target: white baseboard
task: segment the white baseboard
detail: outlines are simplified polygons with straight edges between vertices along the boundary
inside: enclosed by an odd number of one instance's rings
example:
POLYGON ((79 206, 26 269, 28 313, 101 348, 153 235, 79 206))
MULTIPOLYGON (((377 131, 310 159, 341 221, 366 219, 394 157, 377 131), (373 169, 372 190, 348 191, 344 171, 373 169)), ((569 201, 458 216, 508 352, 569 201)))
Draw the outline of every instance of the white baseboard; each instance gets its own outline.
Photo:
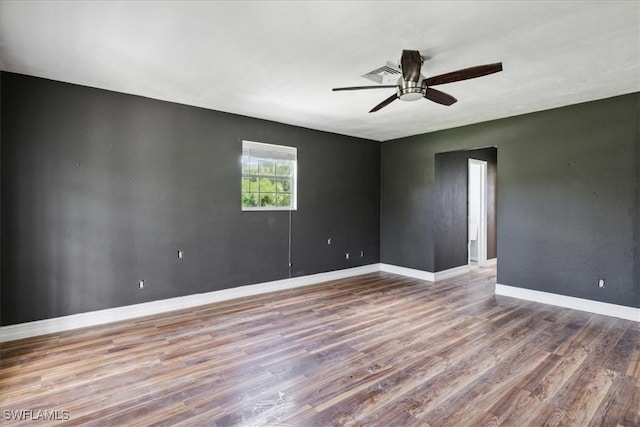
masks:
POLYGON ((610 316, 633 321, 640 322, 640 308, 636 308, 573 297, 522 288, 499 284, 496 283, 495 294, 511 297, 557 306, 583 311, 610 316))
POLYGON ((433 273, 426 271, 403 267, 394 265, 381 263, 380 266, 380 271, 392 273, 427 281, 434 282, 456 276, 468 273, 470 269, 468 265, 461 266, 433 273))
POLYGON ((435 281, 435 277, 434 273, 426 271, 409 268, 388 264, 380 263, 380 271, 401 275, 418 279, 433 282, 435 281))
POLYGON ((494 258, 486 260, 484 267, 488 267, 497 265, 497 258, 494 258))
POLYGON ((439 271, 434 273, 435 281, 443 280, 449 278, 468 273, 470 269, 469 265, 462 265, 464 266, 455 267, 450 269, 439 271))
POLYGON ((191 295, 101 310, 94 311, 0 327, 0 342, 8 341, 85 327, 98 325, 177 310, 201 305, 270 292, 289 289, 380 271, 380 263, 363 266, 262 283, 191 295))
MULTIPOLYGON (((306 286, 374 272, 382 271, 433 282, 469 272, 469 266, 462 266, 434 273, 415 269, 380 263, 358 267, 280 280, 197 294, 119 307, 0 327, 0 342, 8 341, 103 324, 151 315, 254 295, 306 286)), ((496 294, 606 315, 640 322, 640 309, 521 288, 496 284, 496 294)))

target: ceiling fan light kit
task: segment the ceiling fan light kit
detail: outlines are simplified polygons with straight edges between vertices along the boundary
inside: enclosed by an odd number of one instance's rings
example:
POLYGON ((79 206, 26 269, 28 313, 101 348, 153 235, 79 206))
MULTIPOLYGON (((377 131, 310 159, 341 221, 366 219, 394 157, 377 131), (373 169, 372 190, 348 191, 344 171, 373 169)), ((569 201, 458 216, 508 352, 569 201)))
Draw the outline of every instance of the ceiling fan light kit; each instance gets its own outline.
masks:
POLYGON ((398 98, 404 101, 414 101, 422 98, 426 89, 425 87, 424 89, 420 83, 421 82, 403 81, 399 83, 397 90, 397 94, 398 98))
MULTIPOLYGON (((396 99, 400 99, 404 101, 413 101, 424 98, 448 107, 457 101, 453 96, 432 88, 432 86, 460 81, 479 77, 502 71, 502 62, 471 67, 432 77, 426 78, 421 74, 421 69, 424 59, 417 50, 403 50, 400 62, 401 77, 398 78, 396 85, 363 86, 353 87, 334 88, 333 91, 391 88, 396 88, 396 93, 383 101, 368 112, 375 112, 388 105, 396 99)), ((381 83, 389 77, 388 70, 383 67, 364 75, 365 78, 381 83)))

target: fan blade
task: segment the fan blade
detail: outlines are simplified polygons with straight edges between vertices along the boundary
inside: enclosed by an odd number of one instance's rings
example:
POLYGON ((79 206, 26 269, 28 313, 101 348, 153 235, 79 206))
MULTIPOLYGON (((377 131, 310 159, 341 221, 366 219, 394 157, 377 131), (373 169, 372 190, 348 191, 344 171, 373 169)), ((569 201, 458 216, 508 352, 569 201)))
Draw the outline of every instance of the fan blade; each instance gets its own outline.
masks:
POLYGON ((424 97, 434 102, 447 106, 449 106, 458 101, 457 99, 450 95, 441 91, 428 87, 426 90, 424 97))
POLYGON ((369 113, 375 112, 388 105, 396 99, 397 99, 397 94, 395 94, 386 99, 369 111, 369 113))
POLYGON ((423 82, 423 86, 431 86, 475 78, 494 73, 502 71, 502 62, 499 63, 489 64, 471 67, 455 71, 424 79, 423 82))
POLYGON ((403 50, 401 60, 401 65, 403 77, 403 81, 409 81, 416 82, 419 80, 422 63, 422 59, 420 55, 419 51, 411 50, 403 50))
POLYGON ((377 85, 375 86, 368 86, 350 87, 334 88, 331 90, 336 91, 342 91, 353 90, 368 89, 389 88, 395 88, 398 86, 396 85, 377 85))

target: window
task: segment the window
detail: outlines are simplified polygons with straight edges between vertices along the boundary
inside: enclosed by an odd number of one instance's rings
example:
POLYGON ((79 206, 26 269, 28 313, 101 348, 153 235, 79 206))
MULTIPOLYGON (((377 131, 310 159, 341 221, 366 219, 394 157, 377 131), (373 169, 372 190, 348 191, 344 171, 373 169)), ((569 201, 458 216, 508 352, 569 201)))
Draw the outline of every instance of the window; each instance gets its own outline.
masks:
POLYGON ((296 181, 297 149, 293 147, 283 146, 247 141, 243 141, 242 150, 242 210, 296 210, 296 181))

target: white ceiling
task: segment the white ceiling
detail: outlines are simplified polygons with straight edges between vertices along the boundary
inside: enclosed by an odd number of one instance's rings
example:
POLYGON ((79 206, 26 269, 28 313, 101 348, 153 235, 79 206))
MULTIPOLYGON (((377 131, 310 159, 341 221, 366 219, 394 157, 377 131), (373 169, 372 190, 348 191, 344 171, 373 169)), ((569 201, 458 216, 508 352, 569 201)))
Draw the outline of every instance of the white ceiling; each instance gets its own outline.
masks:
POLYGON ((374 140, 391 139, 640 91, 640 1, 570 1, 374 2, 176 1, 105 2, 93 1, 0 1, 0 69, 9 71, 213 109, 374 140), (437 87, 459 99, 451 108, 423 100, 412 102, 397 101, 374 114, 367 111, 393 93, 394 89, 342 92, 331 92, 332 87, 374 84, 359 76, 392 60, 398 61, 403 49, 419 50, 427 58, 422 71, 426 77, 471 66, 502 61, 504 72, 437 87))

